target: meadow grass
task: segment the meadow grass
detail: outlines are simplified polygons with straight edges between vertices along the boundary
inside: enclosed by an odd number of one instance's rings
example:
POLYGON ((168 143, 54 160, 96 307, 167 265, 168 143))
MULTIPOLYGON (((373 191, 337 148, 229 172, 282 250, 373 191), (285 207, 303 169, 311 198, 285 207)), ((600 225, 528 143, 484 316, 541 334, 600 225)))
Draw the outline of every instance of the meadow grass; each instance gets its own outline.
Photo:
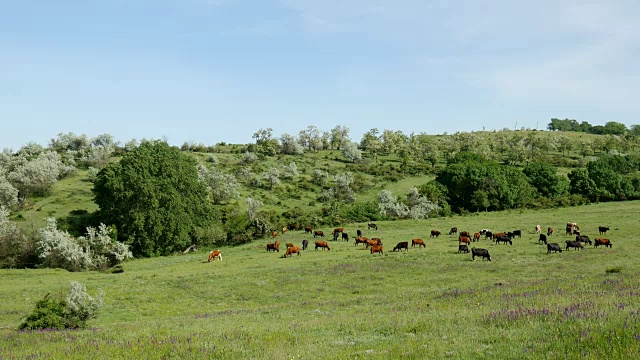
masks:
MULTIPOLYGON (((223 261, 207 262, 207 249, 188 255, 136 260, 125 263, 121 274, 94 272, 71 273, 61 270, 0 270, 0 359, 127 358, 323 359, 364 358, 466 359, 577 358, 634 358, 640 351, 640 261, 634 233, 640 217, 640 201, 602 204, 560 209, 511 211, 413 221, 378 222, 379 230, 367 230, 366 224, 346 224, 345 229, 352 238, 358 228, 367 236, 382 238, 385 253, 373 255, 353 242, 331 242, 331 251, 313 251, 313 237, 292 230, 279 237, 281 253, 266 253, 267 239, 236 247, 222 247, 223 261), (90 294, 100 288, 106 292, 105 304, 99 317, 86 330, 18 332, 16 327, 46 293, 63 294, 73 279, 85 284, 90 294), (587 248, 548 254, 533 230, 537 224, 556 229, 549 242, 565 243, 564 226, 569 221, 577 222, 591 239, 598 237, 597 226, 609 226, 613 248, 587 248), (457 237, 445 234, 453 227, 473 232, 486 228, 496 231, 522 230, 523 236, 514 240, 514 245, 499 245, 484 239, 472 246, 488 249, 493 261, 471 260, 470 254, 457 254, 457 237), (304 238, 310 240, 310 247, 300 257, 282 258, 284 243, 292 242, 299 246, 304 238), (391 252, 396 242, 424 238, 427 248, 411 248, 406 252, 391 252), (444 232, 439 238, 428 238, 431 228, 444 232)), ((332 228, 319 228, 329 234, 332 228)))

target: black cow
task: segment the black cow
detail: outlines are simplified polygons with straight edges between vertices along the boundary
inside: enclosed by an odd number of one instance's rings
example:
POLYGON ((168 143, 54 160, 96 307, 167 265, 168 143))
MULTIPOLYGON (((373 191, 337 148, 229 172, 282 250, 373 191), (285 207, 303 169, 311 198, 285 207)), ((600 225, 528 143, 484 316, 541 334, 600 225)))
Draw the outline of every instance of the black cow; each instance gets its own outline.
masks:
POLYGON ((452 227, 449 233, 449 235, 456 234, 457 234, 458 230, 457 227, 453 227, 453 229, 452 227))
POLYGON ((547 253, 556 252, 562 252, 562 250, 559 245, 560 244, 554 243, 548 243, 547 246, 547 253))
POLYGON ((373 229, 378 230, 378 228, 376 224, 374 223, 370 223, 366 226, 368 226, 368 229, 373 229))
POLYGON ((508 236, 498 236, 496 239, 496 244, 499 244, 500 242, 504 242, 505 244, 510 243, 508 244, 512 245, 512 241, 510 237, 508 236))
POLYGON ((507 232, 506 236, 510 238, 508 239, 513 239, 515 236, 513 232, 507 232))
POLYGON ((577 241, 589 244, 590 245, 592 245, 592 242, 587 235, 583 236, 578 235, 577 237, 576 235, 575 241, 577 241))
POLYGON ((573 241, 567 240, 566 243, 566 249, 568 252, 569 248, 574 248, 582 250, 584 247, 580 241, 573 241))
POLYGON ((337 238, 338 240, 340 234, 342 233, 338 232, 335 232, 335 231, 332 233, 333 237, 333 241, 337 241, 337 238))
POLYGON ((302 241, 303 249, 304 250, 306 250, 308 246, 308 240, 304 240, 302 241))
POLYGON ((487 259, 491 262, 491 258, 487 249, 473 248, 471 249, 472 255, 472 260, 475 260, 476 255, 477 256, 482 257, 482 260, 487 259))
POLYGON ((521 230, 514 230, 513 233, 514 237, 516 236, 520 238, 521 238, 521 230))
POLYGON ((599 232, 601 235, 606 234, 607 231, 611 229, 608 227, 599 226, 599 232))
POLYGON ((582 235, 581 234, 580 230, 576 230, 572 233, 575 235, 578 236, 582 235))
POLYGON ((547 235, 543 234, 540 234, 539 237, 539 243, 542 242, 545 244, 549 244, 547 242, 547 235))
POLYGON ((406 249, 408 252, 408 242, 400 242, 394 247, 393 252, 397 251, 395 250, 401 251, 402 249, 406 249))
POLYGON ((458 253, 469 253, 469 249, 467 245, 465 244, 460 244, 459 246, 458 253))
POLYGON ((485 238, 488 239, 492 239, 493 235, 494 234, 490 231, 486 231, 485 234, 485 238))
POLYGON ((362 237, 362 231, 361 230, 357 230, 357 237, 362 237))
POLYGON ((348 234, 343 232, 342 235, 342 239, 343 241, 347 241, 347 242, 349 241, 348 234))

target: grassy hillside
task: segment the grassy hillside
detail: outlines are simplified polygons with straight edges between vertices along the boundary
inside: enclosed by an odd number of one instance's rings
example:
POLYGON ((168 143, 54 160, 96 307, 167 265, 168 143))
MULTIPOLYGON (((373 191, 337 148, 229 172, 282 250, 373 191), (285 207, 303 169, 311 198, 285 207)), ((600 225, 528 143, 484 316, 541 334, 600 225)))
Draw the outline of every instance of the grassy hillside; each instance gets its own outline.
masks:
MULTIPOLYGON (((207 263, 207 248, 191 255, 135 260, 124 264, 124 274, 72 273, 60 270, 0 270, 0 357, 5 358, 216 358, 307 358, 455 358, 472 359, 535 358, 634 358, 640 350, 640 261, 640 251, 633 236, 640 217, 640 202, 621 202, 551 210, 499 212, 420 221, 379 222, 379 231, 367 230, 365 224, 346 224, 346 231, 352 235, 359 228, 369 237, 380 237, 384 243, 385 255, 374 255, 350 242, 330 242, 331 252, 308 250, 298 257, 284 259, 281 253, 266 253, 264 240, 236 247, 222 248, 223 262, 207 263), (68 288, 69 280, 84 282, 91 294, 101 287, 107 294, 101 316, 90 323, 90 330, 77 331, 15 332, 17 326, 38 300, 48 293, 58 294, 68 288), (599 225, 612 227, 607 235, 614 247, 548 254, 533 232, 536 224, 557 229, 551 240, 563 244, 569 237, 561 231, 568 220, 578 222, 585 234, 595 239, 599 225), (457 254, 457 237, 445 235, 429 240, 431 228, 445 232, 451 227, 474 232, 484 227, 495 231, 523 229, 523 237, 510 246, 482 240, 472 246, 489 249, 493 261, 471 261, 470 254, 457 254), (426 249, 410 248, 408 252, 390 252, 397 241, 409 241, 417 236, 426 240, 426 249)), ((302 232, 288 232, 278 238, 282 243, 311 239, 302 232)))

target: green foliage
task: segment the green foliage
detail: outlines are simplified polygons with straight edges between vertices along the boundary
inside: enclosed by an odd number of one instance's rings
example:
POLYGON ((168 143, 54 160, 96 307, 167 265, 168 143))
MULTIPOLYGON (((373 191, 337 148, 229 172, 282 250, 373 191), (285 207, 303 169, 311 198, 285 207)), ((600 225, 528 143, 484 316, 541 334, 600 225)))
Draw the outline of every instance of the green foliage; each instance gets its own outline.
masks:
POLYGON ((614 155, 612 156, 602 156, 595 161, 589 162, 585 168, 576 169, 568 174, 570 181, 571 193, 583 195, 593 201, 604 201, 636 199, 640 198, 640 184, 638 171, 640 170, 640 164, 636 157, 614 155))
POLYGON ((601 135, 609 134, 614 135, 623 135, 627 130, 626 125, 618 122, 613 121, 607 122, 604 126, 600 125, 593 126, 587 122, 583 121, 580 125, 575 119, 566 119, 562 120, 553 117, 547 127, 550 131, 569 131, 582 132, 601 135))
POLYGON ((119 239, 130 244, 135 256, 144 256, 167 255, 187 247, 192 243, 190 235, 196 227, 205 226, 211 221, 211 209, 204 184, 199 181, 195 159, 161 141, 150 141, 142 144, 134 150, 125 154, 120 162, 111 164, 102 169, 98 175, 93 188, 96 203, 100 206, 100 214, 103 222, 116 225, 119 239))
POLYGON ((528 178, 529 183, 534 187, 535 187, 539 194, 544 197, 553 197, 568 193, 569 183, 565 178, 556 174, 556 168, 547 163, 537 162, 533 162, 528 164, 523 170, 523 172, 528 178))
POLYGON ((44 298, 36 302, 35 308, 31 314, 27 316, 24 322, 19 326, 19 330, 55 329, 63 329, 68 327, 65 318, 66 303, 62 300, 57 300, 50 297, 50 294, 46 294, 44 298))

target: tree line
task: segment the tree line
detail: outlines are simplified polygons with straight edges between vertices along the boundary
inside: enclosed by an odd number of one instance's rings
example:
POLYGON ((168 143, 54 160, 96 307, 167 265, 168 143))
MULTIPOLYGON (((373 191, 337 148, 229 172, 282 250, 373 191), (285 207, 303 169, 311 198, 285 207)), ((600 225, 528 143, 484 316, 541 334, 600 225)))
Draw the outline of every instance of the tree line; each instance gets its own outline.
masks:
POLYGON ((585 121, 579 122, 574 119, 564 119, 552 118, 547 127, 548 130, 553 131, 565 131, 580 132, 601 135, 623 135, 628 133, 635 136, 640 136, 640 125, 634 124, 629 128, 623 123, 612 121, 605 123, 605 125, 592 125, 585 121))

